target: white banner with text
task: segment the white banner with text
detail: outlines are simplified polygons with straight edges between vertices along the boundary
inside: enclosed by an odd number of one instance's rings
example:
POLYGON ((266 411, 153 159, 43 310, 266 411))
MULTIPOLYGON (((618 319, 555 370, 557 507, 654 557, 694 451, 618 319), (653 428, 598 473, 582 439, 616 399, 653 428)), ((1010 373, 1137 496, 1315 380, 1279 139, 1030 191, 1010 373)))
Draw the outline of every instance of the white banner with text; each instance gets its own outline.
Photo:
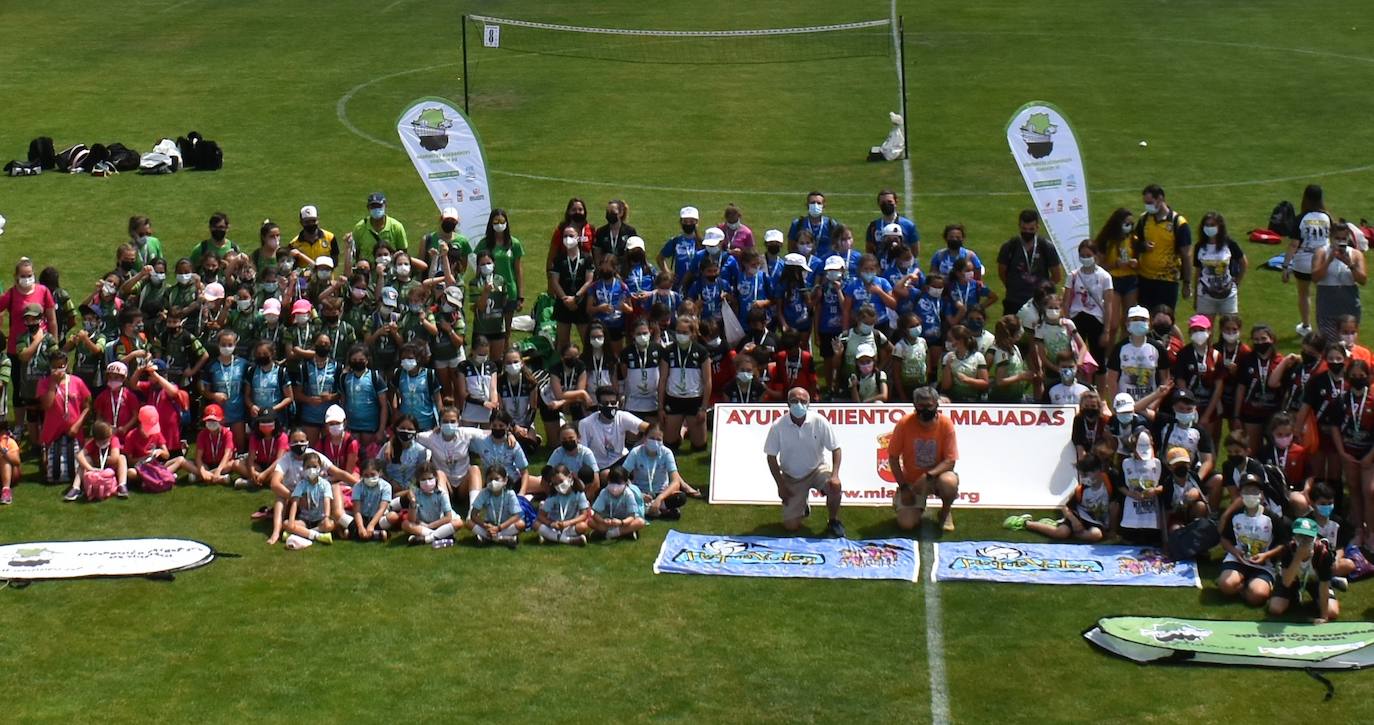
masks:
MULTIPOLYGON (((1066 500, 1076 480, 1071 432, 1075 409, 1071 406, 1031 405, 944 405, 940 408, 955 424, 959 458, 954 470, 960 476, 960 495, 955 507, 1020 509, 1053 508, 1066 500)), ((780 504, 763 450, 769 426, 786 415, 786 405, 749 405, 717 404, 714 409, 711 461, 710 502, 714 504, 780 504)), ((842 451, 840 477, 844 487, 844 506, 889 506, 896 486, 888 459, 887 445, 896 423, 913 410, 909 405, 867 404, 812 404, 811 409, 828 419, 834 428, 842 451)), ((813 502, 823 502, 823 496, 812 491, 813 502)))

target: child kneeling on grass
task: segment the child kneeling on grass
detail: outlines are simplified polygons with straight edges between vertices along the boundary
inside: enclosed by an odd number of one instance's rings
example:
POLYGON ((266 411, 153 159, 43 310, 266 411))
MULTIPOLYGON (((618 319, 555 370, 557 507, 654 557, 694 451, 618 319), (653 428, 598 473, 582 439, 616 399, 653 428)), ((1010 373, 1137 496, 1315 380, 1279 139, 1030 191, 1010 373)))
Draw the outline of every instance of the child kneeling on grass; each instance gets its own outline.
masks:
POLYGON ((1004 523, 1007 528, 1013 530, 1024 529, 1057 540, 1074 539, 1090 543, 1102 542, 1111 530, 1110 522, 1115 521, 1119 513, 1119 504, 1115 498, 1115 489, 1099 458, 1091 454, 1080 459, 1076 465, 1078 476, 1077 485, 1070 499, 1060 510, 1063 516, 1061 520, 1047 518, 1031 522, 1032 514, 1025 514, 1008 517, 1004 523))
POLYGON ((317 541, 324 544, 331 544, 336 522, 329 516, 333 494, 333 487, 328 477, 324 475, 322 460, 318 453, 311 451, 304 454, 302 461, 302 474, 291 495, 289 513, 283 528, 289 533, 286 542, 287 549, 302 549, 317 541))
POLYGON ((629 483, 629 475, 625 469, 619 466, 609 469, 607 486, 601 490, 592 506, 591 527, 609 540, 624 537, 634 540, 638 539, 638 531, 645 527, 643 494, 637 488, 629 483))
POLYGON ((194 458, 182 466, 189 474, 191 480, 203 483, 225 485, 230 483, 230 475, 235 469, 234 459, 235 449, 231 430, 223 425, 223 409, 217 404, 211 403, 204 408, 202 428, 196 437, 196 448, 194 458))
POLYGON ((467 526, 472 530, 480 546, 494 541, 512 549, 516 548, 518 534, 526 528, 518 495, 507 484, 507 475, 503 465, 490 465, 485 472, 486 485, 473 500, 467 526))
POLYGON ((1275 581, 1275 567, 1271 560, 1281 557, 1290 535, 1290 527, 1285 526, 1282 518, 1265 509, 1262 482, 1254 474, 1244 474, 1240 484, 1242 509, 1223 515, 1221 525, 1221 543, 1227 554, 1223 561, 1217 583, 1221 592, 1228 596, 1242 596, 1246 603, 1256 607, 1264 605, 1270 597, 1275 581))
POLYGON ((344 525, 341 535, 347 538, 350 534, 349 523, 353 526, 359 541, 377 540, 384 542, 390 539, 390 531, 398 525, 401 517, 390 509, 393 486, 381 476, 382 463, 372 457, 363 462, 361 469, 361 485, 353 487, 353 512, 351 516, 345 512, 342 518, 344 525))
POLYGON ((77 475, 67 496, 74 492, 92 502, 103 500, 113 494, 123 498, 127 498, 127 464, 111 425, 103 421, 94 423, 92 437, 76 455, 77 475))
POLYGON ((448 493, 438 485, 437 470, 431 461, 426 460, 416 465, 414 471, 416 485, 411 491, 412 503, 407 520, 401 526, 410 535, 409 544, 430 544, 434 549, 453 546, 456 530, 463 525, 461 517, 453 510, 448 493))
POLYGON ((558 465, 550 475, 548 483, 552 492, 541 505, 538 518, 538 531, 541 541, 583 546, 587 543, 586 533, 590 530, 587 522, 590 506, 584 493, 584 485, 565 465, 558 465))

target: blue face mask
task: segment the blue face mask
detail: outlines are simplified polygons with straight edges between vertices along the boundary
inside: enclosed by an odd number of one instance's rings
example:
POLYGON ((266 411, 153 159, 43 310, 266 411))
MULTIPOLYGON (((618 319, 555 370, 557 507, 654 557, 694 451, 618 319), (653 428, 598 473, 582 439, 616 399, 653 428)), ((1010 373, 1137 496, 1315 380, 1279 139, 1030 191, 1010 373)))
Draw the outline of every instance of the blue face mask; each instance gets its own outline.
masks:
POLYGON ((875 277, 875 274, 871 272, 861 272, 860 276, 863 282, 866 284, 872 283, 875 277))
POLYGON ((1147 322, 1137 320, 1128 323, 1128 332, 1134 336, 1143 336, 1149 331, 1149 326, 1147 322))
POLYGON ((792 416, 799 419, 806 416, 808 408, 805 404, 798 402, 793 402, 789 404, 789 410, 792 416))
POLYGON ((369 208, 369 214, 372 219, 383 219, 386 215, 386 211, 384 207, 369 208))
POLYGON ((1324 518, 1329 518, 1334 510, 1334 504, 1317 504, 1315 507, 1316 511, 1324 518))
POLYGON ((440 428, 443 435, 447 437, 451 437, 456 436, 460 425, 456 423, 441 423, 440 428))

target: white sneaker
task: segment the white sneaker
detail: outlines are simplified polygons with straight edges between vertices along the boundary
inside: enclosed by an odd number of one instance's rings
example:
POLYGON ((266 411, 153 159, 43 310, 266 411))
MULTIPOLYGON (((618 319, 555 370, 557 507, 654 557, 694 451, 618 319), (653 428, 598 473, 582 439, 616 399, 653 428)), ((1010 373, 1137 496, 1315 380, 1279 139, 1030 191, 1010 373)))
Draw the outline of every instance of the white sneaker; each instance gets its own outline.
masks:
POLYGON ((1305 336, 1310 333, 1312 330, 1311 326, 1305 323, 1300 323, 1294 327, 1298 335, 1305 336))
POLYGON ((245 489, 249 487, 249 482, 247 479, 240 477, 234 479, 233 484, 233 488, 237 490, 241 490, 245 489))

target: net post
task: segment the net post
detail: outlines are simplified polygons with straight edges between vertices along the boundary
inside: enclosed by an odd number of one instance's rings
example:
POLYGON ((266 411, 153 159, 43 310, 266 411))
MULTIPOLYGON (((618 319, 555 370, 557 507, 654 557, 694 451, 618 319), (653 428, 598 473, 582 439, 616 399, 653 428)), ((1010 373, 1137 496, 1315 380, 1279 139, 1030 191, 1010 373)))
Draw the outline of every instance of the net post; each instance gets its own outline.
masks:
POLYGON ((462 42, 463 82, 463 96, 464 114, 470 114, 469 105, 469 79, 467 44, 467 16, 465 13, 461 18, 462 42))
POLYGON ((903 126, 904 158, 909 158, 909 143, 908 132, 909 120, 907 104, 907 86, 906 79, 905 54, 904 19, 899 14, 898 19, 898 45, 899 77, 901 88, 901 95, 903 126))

